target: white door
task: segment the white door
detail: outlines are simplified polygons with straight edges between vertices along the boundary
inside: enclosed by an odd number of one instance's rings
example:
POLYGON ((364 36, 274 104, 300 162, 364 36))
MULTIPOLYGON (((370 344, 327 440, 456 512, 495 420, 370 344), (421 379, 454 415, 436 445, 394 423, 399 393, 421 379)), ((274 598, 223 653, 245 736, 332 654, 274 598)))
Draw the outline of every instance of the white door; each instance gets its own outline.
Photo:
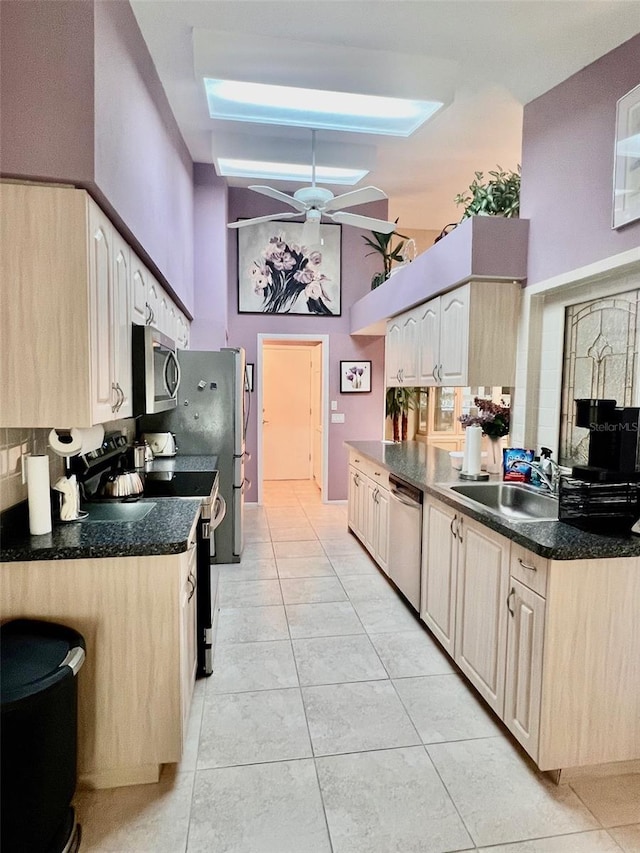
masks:
POLYGON ((417 386, 419 361, 418 332, 418 323, 415 313, 404 316, 402 330, 402 346, 401 377, 402 384, 410 386, 417 386))
POLYGON ((148 273, 146 269, 134 254, 132 258, 133 263, 132 270, 131 284, 132 290, 131 298, 132 314, 132 322, 139 325, 146 325, 148 318, 148 273))
POLYGON ((113 235, 114 248, 113 269, 113 319, 114 375, 118 395, 116 413, 119 418, 131 417, 132 411, 131 319, 130 301, 131 253, 128 244, 114 230, 113 235))
POLYGON ((322 344, 318 344, 311 348, 311 371, 312 375, 311 402, 311 415, 313 435, 312 440, 312 468, 313 478, 318 488, 322 489, 323 435, 322 390, 322 344))
POLYGON ((263 351, 263 478, 267 480, 286 480, 307 479, 311 478, 311 347, 280 346, 266 344, 263 351))

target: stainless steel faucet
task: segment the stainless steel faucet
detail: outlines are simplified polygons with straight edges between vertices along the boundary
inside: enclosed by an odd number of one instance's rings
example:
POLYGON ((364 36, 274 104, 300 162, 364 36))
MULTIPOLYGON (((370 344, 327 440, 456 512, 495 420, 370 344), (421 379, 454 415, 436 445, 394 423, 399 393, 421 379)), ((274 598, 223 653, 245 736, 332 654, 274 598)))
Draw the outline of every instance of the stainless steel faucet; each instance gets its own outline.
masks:
POLYGON ((533 461, 525 461, 521 460, 511 460, 507 467, 509 469, 518 465, 526 465, 538 471, 540 477, 551 493, 558 496, 560 479, 562 474, 562 466, 554 460, 550 459, 545 460, 552 465, 552 472, 551 479, 543 469, 540 463, 533 461))

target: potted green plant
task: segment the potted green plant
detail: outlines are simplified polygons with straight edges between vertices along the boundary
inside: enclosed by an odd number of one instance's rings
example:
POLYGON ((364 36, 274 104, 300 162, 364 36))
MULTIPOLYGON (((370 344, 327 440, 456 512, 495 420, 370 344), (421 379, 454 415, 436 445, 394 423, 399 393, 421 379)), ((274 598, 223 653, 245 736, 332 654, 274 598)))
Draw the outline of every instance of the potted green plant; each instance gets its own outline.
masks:
POLYGON ((416 389, 407 387, 389 387, 386 393, 386 416, 392 420, 393 430, 393 440, 396 442, 401 440, 406 441, 408 429, 408 411, 415 408, 416 400, 416 389))
MULTIPOLYGON (((374 289, 383 283, 390 277, 392 266, 394 262, 402 263, 405 260, 402 254, 405 243, 409 238, 394 231, 389 234, 383 234, 372 230, 373 240, 364 235, 362 235, 367 244, 374 251, 367 253, 366 257, 376 253, 382 256, 384 269, 383 272, 376 273, 371 280, 371 288, 374 289), (391 240, 395 237, 399 237, 402 241, 393 245, 391 240)), ((394 222, 398 224, 398 218, 394 222)))
POLYGON ((486 216, 490 215, 514 218, 519 217, 521 173, 519 164, 516 171, 507 171, 498 166, 496 171, 489 171, 489 179, 485 182, 483 172, 475 172, 475 178, 466 191, 457 195, 454 200, 457 205, 464 205, 464 211, 461 220, 477 215, 486 216))

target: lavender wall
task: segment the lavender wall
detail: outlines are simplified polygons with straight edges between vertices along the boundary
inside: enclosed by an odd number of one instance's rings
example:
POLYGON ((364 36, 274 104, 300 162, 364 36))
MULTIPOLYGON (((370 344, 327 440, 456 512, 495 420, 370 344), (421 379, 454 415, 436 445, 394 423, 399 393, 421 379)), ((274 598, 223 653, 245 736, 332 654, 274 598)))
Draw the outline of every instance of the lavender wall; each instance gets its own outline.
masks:
POLYGON ((3 0, 0 12, 0 171, 5 175, 64 182, 89 181, 93 175, 94 141, 93 51, 94 11, 93 4, 62 0, 58 2, 18 2, 3 0))
POLYGON ((192 164, 128 1, 117 2, 30 0, 26 2, 2 1, 1 17, 1 80, 0 169, 3 175, 64 182, 86 187, 98 200, 155 273, 159 274, 190 313, 193 308, 193 197, 192 164))
MULTIPOLYGON (((342 229, 342 316, 327 318, 312 316, 260 315, 237 314, 237 233, 228 231, 228 255, 229 345, 245 347, 248 361, 257 365, 257 334, 329 334, 329 398, 338 401, 338 411, 345 414, 345 424, 329 424, 329 482, 328 499, 343 500, 347 497, 347 455, 343 445, 344 440, 381 439, 384 401, 384 338, 354 337, 349 336, 349 306, 369 291, 371 276, 382 267, 376 257, 364 258, 367 249, 361 235, 368 233, 345 225, 342 229), (339 394, 339 361, 348 359, 372 360, 372 394, 339 394)), ((230 188, 229 193, 229 221, 257 216, 290 209, 246 189, 230 188)), ((253 483, 247 500, 257 500, 257 430, 256 394, 248 430, 247 449, 253 454, 246 473, 253 483)), ((379 218, 387 218, 387 201, 373 203, 352 211, 379 218)))
POLYGON ((640 242, 640 220, 618 230, 612 230, 612 186, 616 101, 639 83, 640 55, 640 34, 560 84, 524 107, 521 217, 531 220, 529 250, 528 283, 534 283, 638 246, 640 242))
POLYGON ((179 131, 147 48, 128 2, 96 2, 95 8, 95 184, 115 209, 122 221, 186 308, 193 313, 193 179, 191 158, 179 131))
POLYGON ((214 350, 227 345, 228 278, 227 255, 228 189, 225 181, 217 176, 212 165, 194 163, 194 320, 191 325, 191 348, 198 350, 214 350))

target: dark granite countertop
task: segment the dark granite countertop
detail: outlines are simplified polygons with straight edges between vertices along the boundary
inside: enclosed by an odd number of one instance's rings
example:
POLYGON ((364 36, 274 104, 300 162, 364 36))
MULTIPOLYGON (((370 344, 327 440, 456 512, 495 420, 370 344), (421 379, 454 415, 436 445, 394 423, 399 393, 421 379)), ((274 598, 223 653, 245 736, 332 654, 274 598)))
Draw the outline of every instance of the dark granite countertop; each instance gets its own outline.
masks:
POLYGON ((32 537, 28 531, 28 511, 26 501, 2 514, 0 532, 0 562, 82 559, 109 557, 129 557, 177 554, 187 550, 190 532, 200 511, 201 503, 200 499, 175 498, 158 500, 142 499, 140 503, 150 503, 154 506, 149 514, 139 521, 125 522, 92 522, 88 519, 69 523, 54 523, 52 533, 32 537))
MULTIPOLYGON (((447 487, 462 482, 458 477, 458 472, 451 468, 448 452, 416 441, 402 442, 397 444, 371 441, 351 441, 345 443, 347 447, 360 453, 366 458, 381 465, 399 477, 448 504, 459 509, 469 516, 542 557, 558 560, 573 560, 640 556, 640 536, 632 534, 624 535, 606 535, 589 533, 559 521, 510 521, 496 515, 477 504, 473 505, 447 487)), ((499 477, 495 474, 490 480, 498 481, 499 477)))
POLYGON ((157 457, 145 466, 145 470, 149 472, 172 471, 190 472, 207 471, 213 471, 217 469, 218 461, 218 457, 214 455, 181 455, 179 454, 174 457, 157 457))

